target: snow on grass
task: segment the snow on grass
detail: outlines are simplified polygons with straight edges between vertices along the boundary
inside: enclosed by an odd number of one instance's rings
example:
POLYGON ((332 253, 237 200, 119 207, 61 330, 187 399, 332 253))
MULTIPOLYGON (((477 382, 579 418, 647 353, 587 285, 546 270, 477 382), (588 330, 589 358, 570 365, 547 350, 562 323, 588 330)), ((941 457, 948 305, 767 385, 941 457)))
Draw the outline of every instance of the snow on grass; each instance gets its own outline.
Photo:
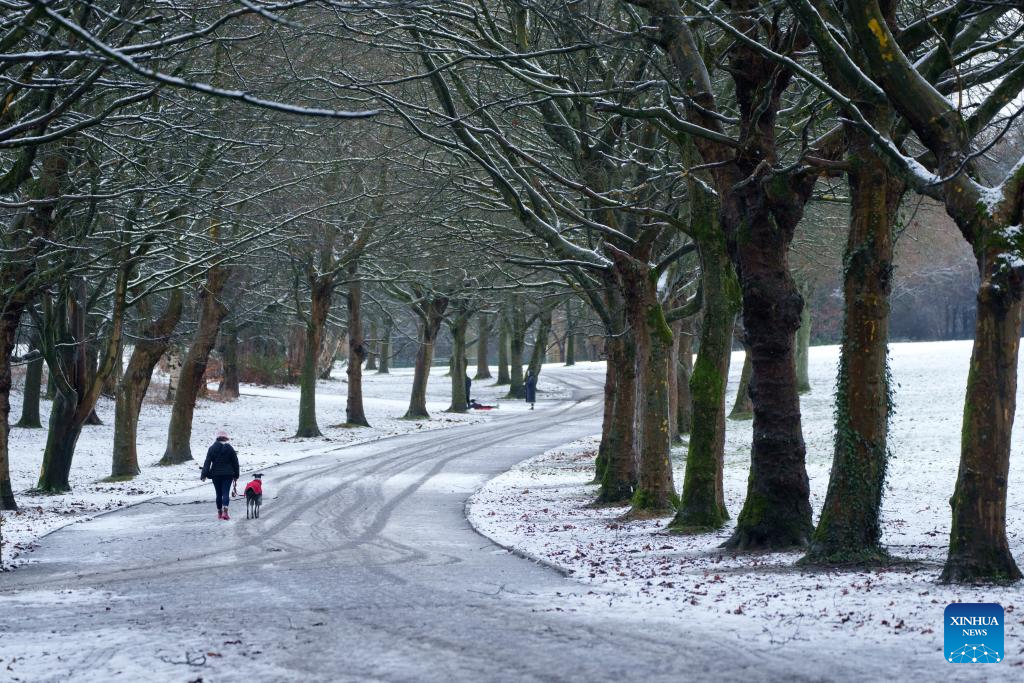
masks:
MULTIPOLYGON (((167 388, 158 372, 141 414, 138 430, 138 453, 142 474, 128 482, 104 482, 110 474, 114 402, 102 397, 96 411, 105 424, 85 427, 77 445, 70 481, 73 491, 65 495, 40 495, 31 492, 38 479, 47 430, 13 428, 10 434, 11 476, 20 510, 3 513, 2 565, 7 568, 28 560, 27 552, 38 546, 40 537, 63 526, 146 499, 174 493, 193 486, 210 486, 199 482, 199 468, 217 429, 226 428, 240 457, 242 477, 271 466, 354 444, 412 432, 452 427, 487 419, 493 412, 449 413, 451 381, 443 367, 434 367, 428 385, 428 409, 433 419, 412 421, 401 419, 407 409, 412 381, 412 369, 393 369, 390 375, 363 373, 364 405, 371 428, 344 428, 347 383, 342 379, 319 382, 317 398, 318 422, 324 438, 293 439, 297 425, 299 388, 243 385, 241 399, 229 402, 202 398, 196 407, 191 447, 195 461, 168 467, 156 465, 164 453, 171 405, 161 400, 167 388)), ((484 404, 498 404, 503 411, 525 409, 522 401, 503 400, 508 387, 494 387, 494 379, 473 382, 472 396, 484 404)), ((541 374, 540 392, 547 397, 564 397, 572 391, 541 374)), ((21 413, 21 393, 16 386, 12 394, 11 422, 16 422, 21 413)), ((49 417, 50 404, 44 400, 41 407, 43 425, 49 417)), ((344 378, 344 370, 339 368, 334 376, 344 378)))
MULTIPOLYGON (((921 666, 943 665, 943 609, 950 602, 999 602, 1005 607, 1007 667, 985 672, 993 679, 1020 673, 1024 662, 1024 594, 1019 587, 950 587, 936 583, 946 553, 950 521, 949 500, 956 478, 970 342, 893 344, 890 355, 897 398, 890 443, 893 452, 883 513, 883 541, 902 562, 878 570, 810 571, 793 566, 801 553, 734 554, 718 547, 731 533, 744 499, 749 468, 750 422, 728 422, 724 485, 728 509, 734 519, 721 532, 692 536, 670 535, 663 530, 668 520, 622 522, 620 518, 627 508, 591 508, 597 487, 591 483, 597 438, 583 440, 541 455, 488 482, 469 502, 469 518, 476 528, 500 544, 560 566, 578 580, 620 593, 619 608, 652 618, 699 620, 735 632, 754 646, 770 648, 792 641, 828 647, 832 652, 870 652, 872 643, 900 644, 921 666)), ((811 349, 812 392, 801 399, 812 504, 817 515, 825 498, 832 455, 832 402, 838 347, 818 347, 811 349)), ((1020 564, 1024 561, 1024 475, 1020 461, 1022 429, 1019 419, 1014 434, 1008 506, 1008 538, 1020 564)), ((685 447, 673 451, 677 489, 683 481, 685 447)), ((735 392, 743 354, 736 354, 730 375, 730 405, 735 392)))

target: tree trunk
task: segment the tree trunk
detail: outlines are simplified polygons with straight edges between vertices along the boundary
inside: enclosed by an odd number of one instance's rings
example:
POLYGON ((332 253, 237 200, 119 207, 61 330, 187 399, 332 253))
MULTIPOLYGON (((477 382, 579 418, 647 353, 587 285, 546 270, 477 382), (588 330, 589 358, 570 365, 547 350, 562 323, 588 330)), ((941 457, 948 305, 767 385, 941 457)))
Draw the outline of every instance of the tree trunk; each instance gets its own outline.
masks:
POLYGON ((200 295, 200 317, 196 334, 183 362, 173 403, 166 450, 160 462, 161 465, 172 465, 192 460, 190 443, 195 405, 204 376, 209 355, 215 344, 221 322, 229 311, 219 298, 231 274, 229 267, 218 265, 210 269, 200 295))
MULTIPOLYGON (((98 359, 98 351, 95 344, 88 341, 84 341, 85 349, 86 383, 91 383, 94 379, 96 371, 98 359)), ((85 424, 91 426, 102 426, 103 422, 93 408, 86 419, 85 424)), ((85 331, 83 333, 83 339, 87 339, 85 331)))
POLYGON ((149 387, 154 368, 169 346, 170 338, 182 315, 184 294, 179 288, 172 291, 166 308, 159 318, 144 328, 141 338, 137 339, 127 366, 119 382, 115 405, 114 434, 111 477, 116 479, 131 478, 140 473, 137 450, 137 425, 143 402, 149 387))
POLYGON ((552 309, 545 309, 540 316, 530 360, 528 366, 528 370, 532 372, 535 378, 539 378, 546 355, 546 350, 548 345, 552 324, 552 309))
POLYGON ((750 394, 753 405, 753 439, 747 496, 734 533, 725 546, 734 549, 779 549, 806 546, 812 533, 811 509, 795 369, 794 340, 799 323, 803 302, 788 269, 787 254, 789 228, 763 213, 764 198, 759 191, 756 196, 748 198, 744 232, 737 246, 738 270, 741 274, 745 336, 749 348, 752 368, 750 394))
POLYGON ((599 452, 599 465, 600 486, 596 500, 596 504, 625 505, 632 500, 637 477, 634 438, 636 403, 635 343, 631 332, 625 331, 607 338, 606 344, 608 356, 606 375, 605 402, 606 415, 599 452))
POLYGON ((622 284, 627 316, 636 337, 637 382, 643 387, 637 406, 639 465, 637 484, 632 500, 631 517, 653 517, 671 514, 675 508, 675 494, 670 453, 668 375, 672 344, 672 332, 665 318, 662 306, 657 297, 657 283, 655 274, 648 264, 651 254, 645 253, 635 256, 617 250, 612 252, 622 284))
POLYGON ((520 322, 514 320, 509 331, 509 343, 510 387, 508 397, 522 399, 525 395, 523 367, 523 357, 525 346, 526 329, 520 322))
MULTIPOLYGON (((41 428, 40 410, 41 386, 44 361, 43 356, 39 355, 27 364, 24 388, 21 418, 15 426, 21 428, 41 428)), ((33 327, 30 339, 30 351, 38 354, 41 350, 40 346, 39 331, 33 327)))
POLYGON ((502 315, 499 324, 498 372, 496 386, 511 385, 511 377, 509 369, 509 348, 510 344, 508 323, 502 315))
POLYGON ((673 335, 673 342, 670 354, 667 377, 668 383, 669 405, 668 411, 670 440, 673 444, 680 441, 677 416, 679 408, 679 391, 678 387, 679 375, 678 371, 681 321, 675 321, 670 325, 673 335))
POLYGON ((114 292, 110 335, 105 343, 99 365, 92 371, 85 367, 85 351, 82 347, 85 339, 87 288, 84 277, 73 278, 65 295, 61 296, 64 305, 50 311, 49 320, 53 321, 53 327, 46 333, 50 340, 46 352, 51 372, 62 373, 57 378, 57 395, 51 409, 47 438, 38 485, 40 491, 58 493, 70 491, 69 479, 73 456, 82 428, 93 411, 105 380, 120 360, 125 305, 129 274, 133 267, 124 253, 114 292))
POLYGON ((677 389, 678 393, 676 418, 678 435, 691 434, 693 415, 692 408, 692 396, 690 385, 693 367, 693 354, 692 349, 694 321, 684 320, 680 326, 677 373, 677 389))
POLYGON ((576 365, 576 323, 573 311, 572 298, 566 301, 566 328, 565 351, 564 363, 567 367, 576 365))
POLYGON ((492 375, 489 368, 489 338, 491 327, 490 319, 486 313, 480 313, 478 317, 478 336, 476 346, 476 372, 473 379, 478 380, 491 379, 492 375))
POLYGON ((410 401, 410 405, 404 419, 429 419, 429 414, 426 407, 426 392, 433 356, 434 345, 448 302, 446 298, 438 297, 430 300, 423 305, 420 334, 421 339, 415 362, 413 384, 410 401))
POLYGON ((881 532, 879 520, 888 457, 887 436, 891 406, 887 351, 894 238, 893 225, 905 189, 888 171, 883 161, 875 155, 866 136, 856 132, 852 134, 854 167, 848 174, 852 199, 850 226, 844 260, 844 321, 836 391, 834 456, 828 489, 819 521, 803 563, 823 565, 871 563, 889 557, 880 544, 881 532))
POLYGON ((8 302, 5 308, 0 311, 0 510, 13 510, 17 509, 10 478, 8 429, 10 406, 9 399, 12 382, 10 359, 14 349, 17 330, 23 307, 16 302, 8 302))
POLYGON ((733 406, 728 418, 735 420, 743 420, 752 419, 753 415, 753 406, 749 390, 752 373, 751 355, 749 349, 744 344, 744 358, 739 383, 733 406))
POLYGON ((799 393, 810 393, 811 389, 809 377, 809 352, 812 320, 810 307, 806 302, 811 289, 807 286, 803 286, 800 290, 805 302, 801 312, 800 326, 796 334, 796 366, 797 386, 799 393))
POLYGON ((710 204, 699 222, 694 215, 694 234, 699 236, 704 312, 701 341, 690 382, 693 410, 693 419, 679 508, 670 526, 673 531, 690 533, 719 529, 729 518, 724 499, 723 478, 725 435, 726 392, 735 319, 740 307, 739 283, 729 258, 724 237, 718 230, 716 213, 710 204))
POLYGON ((333 293, 333 280, 328 276, 311 276, 309 280, 311 295, 310 312, 306 320, 304 346, 300 378, 300 393, 298 426, 295 437, 300 438, 318 437, 322 435, 319 429, 316 414, 316 386, 320 353, 326 321, 330 310, 333 293))
POLYGON ((975 336, 965 399, 960 463, 955 491, 951 498, 952 522, 948 555, 940 581, 956 583, 1015 581, 1023 577, 1010 551, 1006 533, 1006 503, 1012 429, 1016 405, 1017 367, 1022 319, 1022 286, 1020 275, 1006 265, 1005 254, 996 240, 988 247, 981 264, 982 281, 978 291, 975 336))
POLYGON ((370 426, 366 417, 363 404, 362 383, 362 375, 363 365, 368 353, 363 336, 361 314, 361 282, 357 277, 357 262, 353 262, 349 272, 351 277, 347 292, 346 300, 348 313, 348 332, 349 350, 347 374, 348 382, 346 413, 346 425, 366 427, 370 426))
POLYGON ((385 324, 383 335, 380 344, 380 359, 379 363, 378 374, 389 374, 390 370, 391 350, 391 335, 392 331, 390 322, 385 324))
POLYGON ((453 340, 452 356, 453 360, 453 369, 451 377, 451 403, 447 412, 454 412, 465 413, 468 409, 468 398, 465 383, 467 378, 466 343, 468 316, 460 313, 451 323, 451 329, 453 340))
POLYGON ((222 340, 223 370, 222 380, 218 388, 218 393, 221 398, 232 400, 239 398, 240 392, 238 351, 238 333, 237 324, 234 318, 228 318, 224 324, 221 331, 222 340))
POLYGON ((377 338, 377 330, 376 323, 371 323, 370 328, 370 340, 366 343, 367 353, 367 357, 365 369, 368 371, 378 369, 378 354, 375 350, 379 348, 379 342, 377 338))

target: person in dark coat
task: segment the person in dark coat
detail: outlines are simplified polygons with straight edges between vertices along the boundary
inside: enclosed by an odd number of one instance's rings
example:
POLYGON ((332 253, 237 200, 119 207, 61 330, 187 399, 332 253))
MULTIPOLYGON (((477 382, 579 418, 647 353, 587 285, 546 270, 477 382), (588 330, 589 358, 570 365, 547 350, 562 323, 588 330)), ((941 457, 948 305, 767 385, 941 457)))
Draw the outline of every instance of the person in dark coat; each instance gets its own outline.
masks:
POLYGON ((239 464, 237 454, 230 444, 228 434, 222 430, 217 433, 215 442, 209 449, 202 469, 201 480, 211 479, 215 487, 216 503, 218 513, 218 519, 229 520, 228 509, 232 484, 239 478, 239 464))
POLYGON ((472 404, 471 395, 471 390, 472 380, 467 373, 465 376, 465 394, 467 407, 472 404))
POLYGON ((525 401, 530 404, 530 409, 533 410, 536 399, 536 389, 537 379, 532 370, 528 370, 525 380, 525 401))

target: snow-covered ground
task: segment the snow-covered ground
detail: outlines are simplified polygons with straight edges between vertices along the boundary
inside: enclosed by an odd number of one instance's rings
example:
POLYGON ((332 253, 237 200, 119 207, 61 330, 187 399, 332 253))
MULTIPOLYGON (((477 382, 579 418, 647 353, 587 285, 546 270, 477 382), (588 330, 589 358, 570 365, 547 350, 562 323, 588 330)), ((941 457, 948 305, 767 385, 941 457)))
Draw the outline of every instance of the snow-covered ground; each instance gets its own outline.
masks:
MULTIPOLYGON (((616 606, 650 619, 680 619, 706 624, 708 631, 736 633, 756 649, 775 650, 792 641, 850 657, 870 657, 874 643, 905 645, 908 666, 926 670, 943 663, 943 609, 950 602, 999 602, 1006 609, 1006 666, 985 668, 986 680, 1024 679, 1024 591, 1019 587, 948 587, 935 582, 945 557, 950 521, 948 501, 956 481, 960 433, 970 342, 893 344, 890 359, 896 388, 896 410, 891 429, 892 458, 884 507, 884 542, 894 555, 909 562, 871 571, 806 571, 793 566, 800 553, 734 554, 717 547, 731 534, 732 523, 718 533, 694 536, 669 535, 662 530, 667 520, 623 522, 620 517, 626 508, 590 508, 596 487, 590 484, 597 439, 586 440, 543 454, 490 481, 469 501, 469 518, 476 528, 499 543, 565 569, 574 578, 617 591, 616 606)), ((825 495, 832 455, 832 400, 838 347, 815 347, 810 352, 813 392, 801 399, 812 501, 817 515, 825 495)), ((729 421, 725 469, 725 496, 734 519, 742 507, 749 467, 750 422, 729 421)), ((1017 419, 1009 484, 1008 536, 1019 564, 1024 564, 1024 468, 1021 463, 1022 425, 1017 419)), ((682 486, 685 448, 674 452, 676 485, 682 486)), ((736 390, 742 354, 736 355, 730 375, 730 405, 736 390)))
MULTIPOLYGON (((446 428, 487 419, 489 412, 479 411, 463 414, 444 412, 450 404, 451 381, 443 367, 434 367, 428 387, 428 407, 432 420, 414 421, 400 419, 407 409, 412 380, 412 368, 393 369, 390 375, 363 372, 364 405, 371 428, 344 428, 347 385, 343 366, 334 371, 336 379, 319 383, 317 398, 318 422, 324 438, 293 439, 297 424, 299 393, 297 387, 264 387, 244 384, 240 400, 228 402, 201 398, 195 410, 191 450, 197 461, 164 468, 156 464, 164 453, 171 406, 160 399, 166 391, 166 378, 157 373, 139 419, 138 446, 142 474, 129 482, 104 482, 110 474, 114 403, 102 397, 96 409, 104 425, 85 427, 77 446, 70 479, 73 491, 65 495, 40 495, 29 492, 38 479, 47 430, 13 428, 10 434, 11 476, 20 510, 3 513, 2 561, 6 569, 21 563, 42 536, 56 529, 132 503, 201 485, 198 478, 201 463, 217 429, 226 429, 239 453, 243 476, 273 465, 333 450, 352 444, 418 431, 446 428)), ((473 382, 472 396, 484 404, 499 404, 501 412, 526 409, 522 401, 503 400, 507 387, 495 387, 493 379, 473 382)), ((542 398, 566 397, 571 390, 542 375, 538 391, 542 398)), ((20 383, 12 391, 11 423, 16 422, 21 412, 20 383)), ((41 409, 44 426, 49 414, 50 402, 43 400, 41 409)))

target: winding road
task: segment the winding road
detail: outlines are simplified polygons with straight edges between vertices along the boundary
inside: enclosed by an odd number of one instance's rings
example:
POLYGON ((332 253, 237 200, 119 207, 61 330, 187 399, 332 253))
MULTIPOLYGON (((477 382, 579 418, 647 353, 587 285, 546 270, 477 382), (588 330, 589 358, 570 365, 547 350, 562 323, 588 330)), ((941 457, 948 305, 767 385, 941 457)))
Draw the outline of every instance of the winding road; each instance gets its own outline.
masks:
POLYGON ((487 422, 444 431, 405 436, 327 452, 270 470, 263 518, 247 523, 239 506, 230 525, 217 520, 206 488, 194 489, 68 527, 48 537, 30 565, 0 577, 0 680, 63 681, 244 681, 572 681, 827 680, 844 676, 840 664, 824 669, 793 663, 792 652, 750 651, 726 634, 707 634, 698 623, 649 621, 614 599, 580 601, 592 589, 503 550, 473 531, 464 517, 465 501, 476 487, 517 462, 600 429, 601 388, 584 375, 568 373, 562 378, 578 387, 572 400, 542 403, 534 413, 507 413, 487 422))

